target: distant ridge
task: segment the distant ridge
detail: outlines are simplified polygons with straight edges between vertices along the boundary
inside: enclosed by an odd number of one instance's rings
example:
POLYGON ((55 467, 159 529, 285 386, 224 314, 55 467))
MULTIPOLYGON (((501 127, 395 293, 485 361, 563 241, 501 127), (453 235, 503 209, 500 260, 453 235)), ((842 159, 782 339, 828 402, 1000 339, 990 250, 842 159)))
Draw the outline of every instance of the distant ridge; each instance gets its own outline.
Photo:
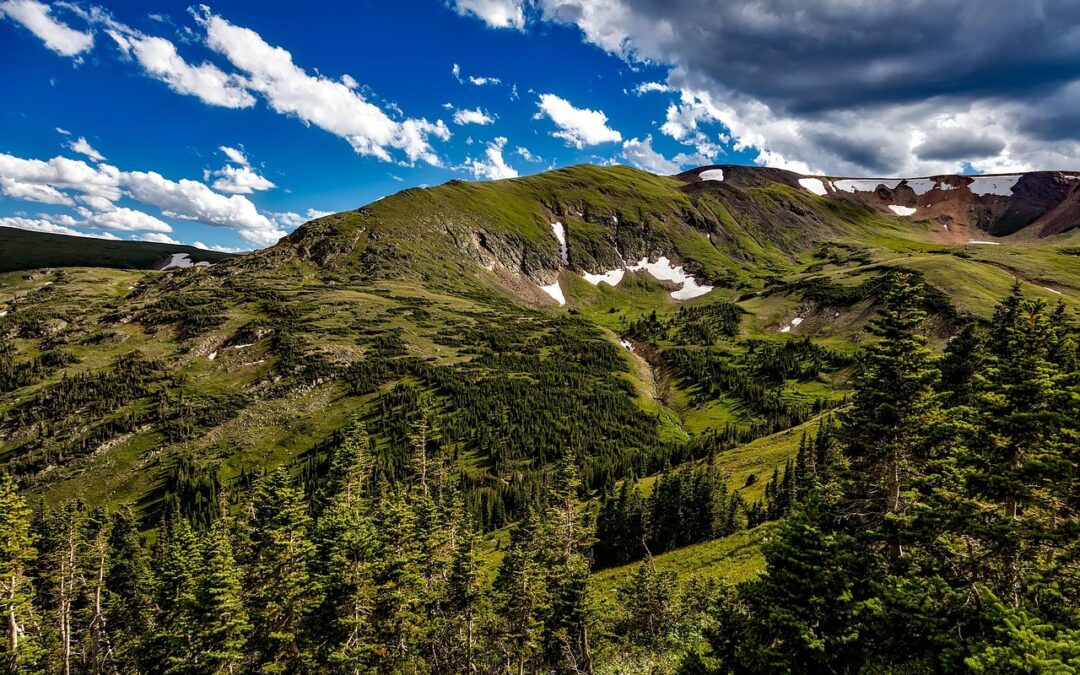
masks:
POLYGON ((48 233, 42 233, 0 226, 0 272, 6 272, 53 267, 102 267, 126 269, 159 269, 165 265, 173 254, 186 254, 192 263, 203 262, 211 263, 233 257, 237 254, 210 251, 189 246, 146 242, 108 240, 48 233))

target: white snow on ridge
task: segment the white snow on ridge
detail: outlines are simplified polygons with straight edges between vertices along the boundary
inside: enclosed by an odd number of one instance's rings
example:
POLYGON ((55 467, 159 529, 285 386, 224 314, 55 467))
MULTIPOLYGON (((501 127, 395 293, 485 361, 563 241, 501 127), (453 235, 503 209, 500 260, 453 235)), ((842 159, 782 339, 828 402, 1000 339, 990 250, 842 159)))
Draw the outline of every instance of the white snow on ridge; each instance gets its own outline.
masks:
POLYGON ((903 206, 899 205, 889 205, 888 208, 893 211, 896 215, 901 216, 908 216, 912 215, 916 212, 916 208, 903 206))
POLYGON ((710 170, 703 171, 698 174, 699 179, 703 181, 711 180, 716 181, 724 181, 724 174, 722 169, 708 169, 710 170))
POLYGON ((968 187, 973 194, 980 195, 985 195, 989 194, 1007 196, 1011 195, 1014 187, 1020 178, 1019 174, 1014 175, 992 176, 974 176, 968 187))
POLYGON ((824 196, 828 193, 822 180, 818 178, 802 178, 797 181, 803 188, 819 196, 824 196))
POLYGON ((540 286, 541 291, 542 290, 555 300, 561 306, 566 304, 565 297, 559 284, 557 281, 552 284, 544 286, 540 286))
POLYGON ((192 262, 187 253, 175 253, 170 255, 168 262, 160 269, 165 270, 177 268, 187 268, 192 266, 192 262))
POLYGON ((842 190, 848 192, 872 192, 876 190, 879 185, 883 185, 891 189, 895 189, 903 179, 847 179, 841 180, 833 181, 833 187, 838 190, 842 190))
POLYGON ((1000 245, 1001 242, 992 241, 978 240, 969 240, 968 244, 987 245, 1000 245))
POLYGON ((628 265, 627 269, 631 271, 646 271, 655 278, 659 280, 669 281, 682 285, 679 289, 671 293, 672 298, 678 300, 686 300, 701 296, 713 290, 713 286, 700 285, 694 277, 686 273, 683 266, 674 266, 666 256, 661 256, 654 263, 647 258, 642 258, 636 265, 628 265))
POLYGON ((950 189, 951 186, 940 184, 936 181, 924 178, 919 179, 910 179, 906 180, 906 185, 912 189, 916 195, 922 195, 928 193, 936 187, 943 189, 950 189))
POLYGON ((568 248, 565 235, 565 229, 562 223, 557 222, 551 224, 554 235, 558 242, 560 250, 560 257, 563 265, 568 265, 568 248))
POLYGON ((801 317, 794 317, 791 322, 792 326, 797 326, 803 322, 803 318, 801 317))
MULTIPOLYGON (((1053 288, 1044 286, 1043 288, 1048 291, 1062 296, 1062 292, 1053 288)), ((3 315, 1 314, 0 314, 1 317, 3 315)))
POLYGON ((616 287, 621 281, 625 273, 624 269, 615 269, 604 273, 596 274, 584 272, 582 275, 585 280, 594 286, 598 285, 602 282, 616 287))

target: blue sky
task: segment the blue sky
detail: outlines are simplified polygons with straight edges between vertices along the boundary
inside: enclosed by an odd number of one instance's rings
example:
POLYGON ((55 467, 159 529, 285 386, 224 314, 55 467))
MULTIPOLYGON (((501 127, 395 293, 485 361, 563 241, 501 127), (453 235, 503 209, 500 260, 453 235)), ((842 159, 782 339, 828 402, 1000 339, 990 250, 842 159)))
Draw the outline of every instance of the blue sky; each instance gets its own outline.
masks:
POLYGON ((624 163, 665 175, 708 163, 751 163, 832 176, 908 176, 1080 168, 1080 40, 1080 6, 1073 0, 909 0, 903 3, 832 0, 812 5, 799 0, 477 0, 215 2, 209 6, 176 2, 0 0, 0 226, 128 239, 137 238, 237 249, 266 246, 314 215, 357 207, 403 188, 457 179, 501 179, 577 163, 624 163))
MULTIPOLYGON (((589 43, 574 26, 542 22, 530 30, 500 29, 440 2, 305 2, 302 16, 288 3, 217 2, 207 9, 190 9, 187 3, 134 3, 100 4, 100 19, 86 16, 92 5, 47 7, 47 18, 93 36, 93 44, 70 55, 82 45, 53 45, 18 20, 15 11, 0 26, 0 62, 7 64, 0 76, 0 152, 28 161, 62 156, 94 166, 107 163, 123 172, 155 172, 168 181, 195 180, 223 195, 239 194, 278 227, 246 229, 207 223, 227 218, 199 213, 178 217, 161 198, 134 199, 129 188, 112 204, 151 215, 171 229, 149 236, 235 248, 264 245, 299 221, 271 214, 307 214, 352 209, 409 186, 438 184, 453 178, 478 179, 523 175, 576 163, 632 163, 669 172, 675 165, 625 158, 624 144, 652 137, 652 147, 667 157, 684 153, 684 168, 711 159, 659 132, 673 92, 634 92, 643 82, 663 82, 667 67, 630 63, 589 43), (356 99, 372 104, 392 121, 424 120, 435 129, 425 135, 426 156, 409 155, 408 148, 355 149, 348 139, 350 110, 331 114, 333 129, 321 128, 311 111, 274 110, 286 93, 256 91, 224 106, 155 75, 153 55, 142 61, 136 48, 125 50, 110 33, 121 31, 129 42, 163 37, 190 68, 208 62, 223 72, 249 77, 222 49, 208 46, 207 17, 250 31, 268 45, 285 50, 306 78, 354 79, 356 99), (72 148, 81 138, 99 155, 93 158, 72 148), (566 116, 558 121, 542 113, 541 100, 566 116), (244 170, 230 186, 222 167, 244 170), (584 112, 587 122, 580 130, 571 123, 584 112)), ((32 228, 46 220, 58 228, 130 238, 146 237, 149 232, 94 225, 107 219, 84 218, 68 205, 9 197, 0 198, 0 216, 32 228)), ((728 150, 722 161, 749 161, 753 155, 728 150)), ((715 124, 709 135, 719 149, 721 126, 715 124)), ((301 105, 319 107, 319 100, 304 100, 301 105)), ((88 209, 74 190, 76 207, 88 209)))

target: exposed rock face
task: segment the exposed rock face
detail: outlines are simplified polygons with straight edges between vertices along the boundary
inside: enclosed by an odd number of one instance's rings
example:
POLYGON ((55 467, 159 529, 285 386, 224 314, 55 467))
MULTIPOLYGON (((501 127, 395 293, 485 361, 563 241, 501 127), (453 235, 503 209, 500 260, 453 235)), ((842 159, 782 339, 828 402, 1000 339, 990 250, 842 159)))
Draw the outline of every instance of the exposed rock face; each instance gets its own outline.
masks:
POLYGON ((799 181, 809 179, 824 188, 824 199, 847 200, 870 206, 884 213, 935 223, 945 239, 958 240, 979 233, 1002 237, 1022 232, 1039 237, 1065 232, 1080 224, 1080 173, 1050 171, 978 176, 944 175, 916 178, 866 178, 806 176, 785 170, 724 165, 720 167, 702 167, 679 175, 687 184, 687 191, 724 190, 725 183, 732 187, 758 187, 767 182, 780 183, 797 188, 810 189, 799 181), (724 181, 700 180, 699 173, 719 168, 723 170, 724 181))

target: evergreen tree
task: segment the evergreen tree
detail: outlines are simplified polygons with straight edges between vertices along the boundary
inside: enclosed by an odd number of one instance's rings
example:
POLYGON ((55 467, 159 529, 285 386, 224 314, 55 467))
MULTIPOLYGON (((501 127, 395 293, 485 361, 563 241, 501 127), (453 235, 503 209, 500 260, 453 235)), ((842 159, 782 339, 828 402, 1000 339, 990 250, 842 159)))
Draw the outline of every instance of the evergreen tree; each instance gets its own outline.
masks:
POLYGON ((246 659, 247 636, 251 628, 243 601, 242 573, 235 560, 231 540, 231 518, 227 513, 227 502, 220 507, 221 516, 213 523, 207 536, 198 594, 199 621, 199 648, 206 671, 213 673, 234 673, 242 670, 246 659))
POLYGON ((309 538, 310 521, 302 490, 297 487, 283 468, 279 468, 264 478, 257 489, 251 508, 253 561, 248 578, 248 593, 252 599, 252 616, 254 629, 251 641, 258 650, 260 669, 268 673, 288 672, 300 668, 306 657, 302 631, 306 617, 318 601, 315 587, 308 567, 314 548, 309 538))
POLYGON ((884 538, 892 560, 903 553, 906 514, 916 496, 910 491, 913 476, 918 473, 921 462, 929 452, 930 429, 941 417, 934 388, 940 374, 932 366, 932 352, 927 346, 925 337, 919 334, 925 314, 920 308, 921 288, 906 275, 896 275, 883 300, 881 315, 868 328, 880 340, 867 348, 866 361, 858 380, 851 410, 843 416, 842 434, 852 463, 852 488, 847 496, 852 519, 869 532, 871 539, 884 538))
POLYGON ((636 568, 634 573, 616 589, 621 613, 618 623, 619 630, 632 642, 648 648, 660 648, 666 645, 677 618, 675 598, 676 576, 671 572, 662 572, 658 570, 652 557, 648 555, 636 568))
POLYGON ((521 674, 535 670, 531 665, 543 646, 544 619, 547 615, 550 601, 545 579, 546 574, 538 555, 537 543, 540 525, 537 515, 531 510, 511 532, 511 540, 502 560, 492 589, 495 627, 495 641, 502 655, 505 671, 521 674))
POLYGON ((117 670, 124 672, 136 671, 139 662, 140 648, 144 645, 146 633, 154 633, 154 617, 152 611, 152 583, 149 559, 141 538, 135 513, 130 505, 123 505, 113 514, 109 537, 108 568, 105 579, 105 616, 114 638, 112 642, 113 657, 117 670))
POLYGON ((32 670, 35 663, 41 656, 37 633, 38 628, 32 605, 33 593, 30 576, 30 566, 37 553, 34 547, 34 536, 30 530, 31 514, 29 507, 17 490, 13 480, 6 472, 0 472, 0 602, 3 608, 4 622, 4 640, 0 652, 0 664, 9 672, 32 670))

